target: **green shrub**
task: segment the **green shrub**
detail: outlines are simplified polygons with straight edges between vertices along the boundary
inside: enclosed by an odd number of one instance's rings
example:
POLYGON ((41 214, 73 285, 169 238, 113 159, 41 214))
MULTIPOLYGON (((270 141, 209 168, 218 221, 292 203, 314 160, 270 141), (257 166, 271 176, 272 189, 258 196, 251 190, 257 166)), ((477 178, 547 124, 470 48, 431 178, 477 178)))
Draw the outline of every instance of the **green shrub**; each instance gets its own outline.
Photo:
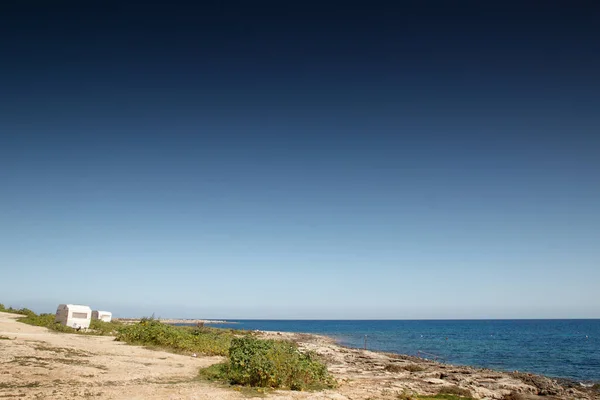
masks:
POLYGON ((42 314, 38 315, 34 314, 29 314, 23 318, 19 318, 19 321, 30 325, 47 327, 50 328, 54 323, 55 315, 51 314, 42 314))
POLYGON ((218 364, 214 364, 206 368, 201 369, 199 373, 200 378, 205 379, 209 381, 219 381, 223 382, 226 381, 230 381, 228 376, 229 372, 229 363, 220 363, 218 364))
POLYGON ((59 323, 55 322, 55 314, 42 314, 38 315, 34 313, 31 313, 22 318, 19 318, 18 321, 31 325, 45 327, 52 330, 60 332, 69 333, 84 333, 82 332, 78 332, 77 330, 59 323))
POLYGON ((452 395, 466 397, 471 397, 471 393, 469 389, 462 388, 456 385, 451 385, 449 386, 445 386, 441 388, 438 392, 438 394, 443 395, 452 395))
POLYGON ((401 365, 393 363, 389 364, 387 364, 384 368, 386 371, 391 372, 401 372, 405 371, 412 372, 418 372, 426 370, 423 367, 416 364, 409 364, 401 365))
POLYGON ((125 326, 120 322, 116 321, 106 322, 100 320, 92 319, 90 323, 89 331, 85 333, 107 336, 116 335, 119 329, 125 326))
POLYGON ((171 326, 152 319, 144 319, 137 324, 125 325, 117 330, 117 340, 123 341, 131 344, 135 344, 159 347, 171 351, 180 352, 196 353, 210 355, 227 355, 234 335, 228 331, 212 328, 205 328, 199 329, 187 327, 171 326))
POLYGON ((17 309, 16 313, 21 314, 28 316, 33 316, 37 315, 31 310, 27 308, 23 308, 18 310, 17 309))
POLYGON ((35 315, 35 313, 31 310, 27 308, 15 309, 12 306, 8 308, 5 308, 4 304, 0 304, 0 312, 4 312, 17 314, 28 315, 35 315))
POLYGON ((316 389, 335 386, 335 382, 328 372, 326 366, 317 359, 314 354, 309 352, 305 353, 300 352, 295 344, 287 341, 261 340, 250 337, 233 339, 229 352, 229 363, 226 369, 228 378, 231 383, 259 387, 286 388, 293 390, 316 389))

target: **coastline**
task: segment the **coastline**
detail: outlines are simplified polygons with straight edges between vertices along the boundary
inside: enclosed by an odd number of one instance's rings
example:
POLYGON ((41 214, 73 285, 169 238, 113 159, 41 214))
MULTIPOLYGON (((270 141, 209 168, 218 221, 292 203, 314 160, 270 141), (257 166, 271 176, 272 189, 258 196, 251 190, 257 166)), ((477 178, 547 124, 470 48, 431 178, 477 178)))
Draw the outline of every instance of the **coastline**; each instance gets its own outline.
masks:
POLYGON ((328 336, 309 333, 300 333, 265 331, 259 331, 260 337, 268 339, 281 339, 295 341, 302 349, 315 352, 325 360, 329 369, 337 377, 341 376, 343 382, 361 387, 368 393, 374 383, 379 387, 398 392, 408 391, 423 394, 435 394, 443 387, 456 387, 468 390, 475 398, 486 399, 500 399, 517 394, 521 399, 556 398, 600 399, 600 388, 594 388, 593 384, 587 387, 580 382, 567 378, 556 378, 525 372, 509 372, 470 366, 443 363, 413 356, 354 348, 342 345, 334 338, 328 336))
MULTIPOLYGON (((99 399, 141 399, 156 400, 168 398, 191 399, 246 399, 249 393, 241 393, 234 388, 198 380, 199 369, 224 361, 224 357, 172 353, 157 349, 150 349, 115 341, 114 337, 71 334, 52 331, 42 327, 27 325, 17 321, 20 315, 0 313, 0 397, 77 399, 92 396, 99 399)), ((578 399, 600 400, 600 392, 592 388, 584 388, 574 383, 533 374, 501 372, 489 369, 446 364, 414 357, 346 347, 338 344, 334 338, 316 334, 264 331, 254 331, 257 338, 295 341, 302 350, 314 352, 323 360, 338 383, 338 388, 315 392, 271 391, 265 396, 274 400, 297 399, 362 400, 372 399, 396 400, 404 393, 417 393, 421 395, 434 395, 443 390, 469 394, 474 399, 522 400, 578 399)))
POLYGON ((568 378, 582 382, 598 381, 600 377, 600 347, 600 319, 590 320, 489 320, 295 320, 240 320, 239 328, 245 330, 260 330, 313 333, 329 335, 339 340, 341 344, 363 349, 366 336, 368 349, 418 356, 461 365, 495 369, 510 372, 517 370, 553 377, 568 378))
MULTIPOLYGON (((450 365, 456 367, 467 367, 481 370, 494 371, 501 373, 513 374, 517 373, 532 376, 532 375, 547 378, 552 380, 556 380, 558 384, 566 388, 577 387, 592 387, 595 385, 600 385, 600 375, 597 380, 579 380, 571 377, 547 375, 528 371, 511 371, 500 369, 489 368, 473 365, 452 363, 438 360, 445 360, 441 356, 436 359, 429 359, 426 357, 422 357, 406 354, 377 350, 367 350, 377 353, 384 354, 392 358, 400 357, 417 361, 437 363, 443 365, 450 365)), ((333 344, 342 348, 358 350, 363 350, 362 348, 344 344, 334 337, 325 335, 321 335, 306 333, 308 335, 317 336, 331 340, 333 344)), ((422 351, 420 353, 426 355, 430 354, 422 351)), ((298 333, 304 335, 305 333, 298 333)))

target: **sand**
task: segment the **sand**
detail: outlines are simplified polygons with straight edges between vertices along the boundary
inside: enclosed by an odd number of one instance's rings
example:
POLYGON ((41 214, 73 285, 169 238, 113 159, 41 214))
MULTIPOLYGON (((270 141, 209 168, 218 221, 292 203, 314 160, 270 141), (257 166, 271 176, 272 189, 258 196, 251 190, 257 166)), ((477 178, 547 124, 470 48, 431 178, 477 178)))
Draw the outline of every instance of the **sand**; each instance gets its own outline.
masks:
MULTIPOLYGON (((210 357, 172 354, 117 342, 111 337, 89 336, 59 333, 17 322, 18 315, 0 312, 0 398, 45 399, 248 399, 248 393, 196 379, 199 369, 221 361, 222 357, 210 357)), ((434 395, 441 387, 458 386, 470 390, 477 399, 500 399, 511 391, 524 393, 526 399, 537 399, 539 394, 545 394, 544 399, 572 398, 597 399, 597 394, 563 386, 550 379, 526 374, 510 374, 466 367, 456 367, 413 358, 340 347, 329 338, 312 335, 266 332, 262 336, 297 341, 301 347, 315 351, 323 356, 340 385, 337 389, 318 392, 273 391, 267 395, 267 399, 335 399, 339 400, 394 399, 405 390, 434 395)))

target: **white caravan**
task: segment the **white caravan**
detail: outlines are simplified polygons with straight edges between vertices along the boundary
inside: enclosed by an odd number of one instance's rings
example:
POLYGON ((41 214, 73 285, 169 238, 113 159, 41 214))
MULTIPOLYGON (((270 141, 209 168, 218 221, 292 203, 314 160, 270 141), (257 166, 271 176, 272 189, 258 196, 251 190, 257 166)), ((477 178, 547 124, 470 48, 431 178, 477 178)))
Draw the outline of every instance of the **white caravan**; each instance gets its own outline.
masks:
POLYGON ((112 313, 107 311, 103 311, 96 310, 92 311, 92 319, 99 320, 106 322, 111 322, 112 317, 112 313))
POLYGON ((55 318, 55 322, 77 329, 88 329, 90 324, 92 311, 90 307, 82 305, 66 304, 60 304, 57 309, 55 318))

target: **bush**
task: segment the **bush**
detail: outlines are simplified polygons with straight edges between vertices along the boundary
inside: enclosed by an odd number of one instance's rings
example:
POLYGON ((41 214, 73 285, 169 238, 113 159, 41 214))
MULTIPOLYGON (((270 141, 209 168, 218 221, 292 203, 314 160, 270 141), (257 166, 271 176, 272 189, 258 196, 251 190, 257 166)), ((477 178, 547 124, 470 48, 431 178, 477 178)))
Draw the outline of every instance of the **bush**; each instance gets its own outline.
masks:
POLYGON ((33 316, 37 315, 31 310, 27 308, 21 308, 23 309, 16 310, 16 313, 28 316, 33 316))
POLYGON ((35 313, 31 310, 27 308, 15 309, 12 306, 8 308, 5 308, 4 304, 0 304, 0 312, 4 312, 17 314, 28 315, 35 315, 35 313))
POLYGON ((413 372, 420 372, 425 370, 425 368, 417 364, 407 364, 409 365, 405 365, 404 368, 406 371, 413 372))
POLYGON ((125 326, 121 322, 115 321, 107 322, 100 320, 92 319, 90 323, 89 331, 84 333, 97 335, 108 336, 112 336, 117 334, 119 329, 125 326))
POLYGON ((445 386, 443 387, 439 390, 438 394, 443 395, 454 395, 464 397, 471 397, 471 393, 470 390, 454 385, 449 385, 451 386, 445 386))
POLYGON ((335 386, 335 382, 328 372, 326 366, 317 359, 313 353, 308 352, 304 353, 300 351, 294 343, 286 341, 262 340, 248 337, 234 339, 229 350, 229 363, 226 369, 230 383, 258 387, 285 388, 293 390, 318 389, 335 386))
POLYGON ((30 325, 47 327, 51 329, 55 322, 55 315, 51 314, 42 314, 38 315, 34 314, 29 314, 23 318, 19 318, 19 321, 30 325))
POLYGON ((117 340, 123 341, 131 344, 135 344, 159 347, 170 351, 181 352, 197 353, 209 355, 228 355, 229 347, 234 336, 235 335, 227 331, 211 328, 204 328, 200 329, 194 328, 173 326, 165 324, 153 319, 143 319, 139 323, 131 325, 125 325, 118 329, 117 336, 117 340))
POLYGON ((204 379, 211 381, 219 381, 223 382, 225 381, 229 381, 229 363, 220 363, 218 364, 214 364, 206 368, 200 369, 199 376, 204 379))
POLYGON ((390 372, 394 373, 403 372, 405 371, 404 366, 395 364, 387 364, 384 368, 384 370, 390 372))
POLYGON ((42 314, 38 315, 34 313, 31 313, 23 318, 19 318, 18 321, 31 325, 45 327, 52 330, 60 332, 69 333, 79 333, 77 330, 59 323, 55 322, 55 314, 42 314))
POLYGON ((426 369, 416 364, 409 364, 401 365, 393 363, 391 363, 386 365, 384 369, 389 372, 393 372, 394 373, 406 371, 411 372, 420 372, 425 370, 426 369))

